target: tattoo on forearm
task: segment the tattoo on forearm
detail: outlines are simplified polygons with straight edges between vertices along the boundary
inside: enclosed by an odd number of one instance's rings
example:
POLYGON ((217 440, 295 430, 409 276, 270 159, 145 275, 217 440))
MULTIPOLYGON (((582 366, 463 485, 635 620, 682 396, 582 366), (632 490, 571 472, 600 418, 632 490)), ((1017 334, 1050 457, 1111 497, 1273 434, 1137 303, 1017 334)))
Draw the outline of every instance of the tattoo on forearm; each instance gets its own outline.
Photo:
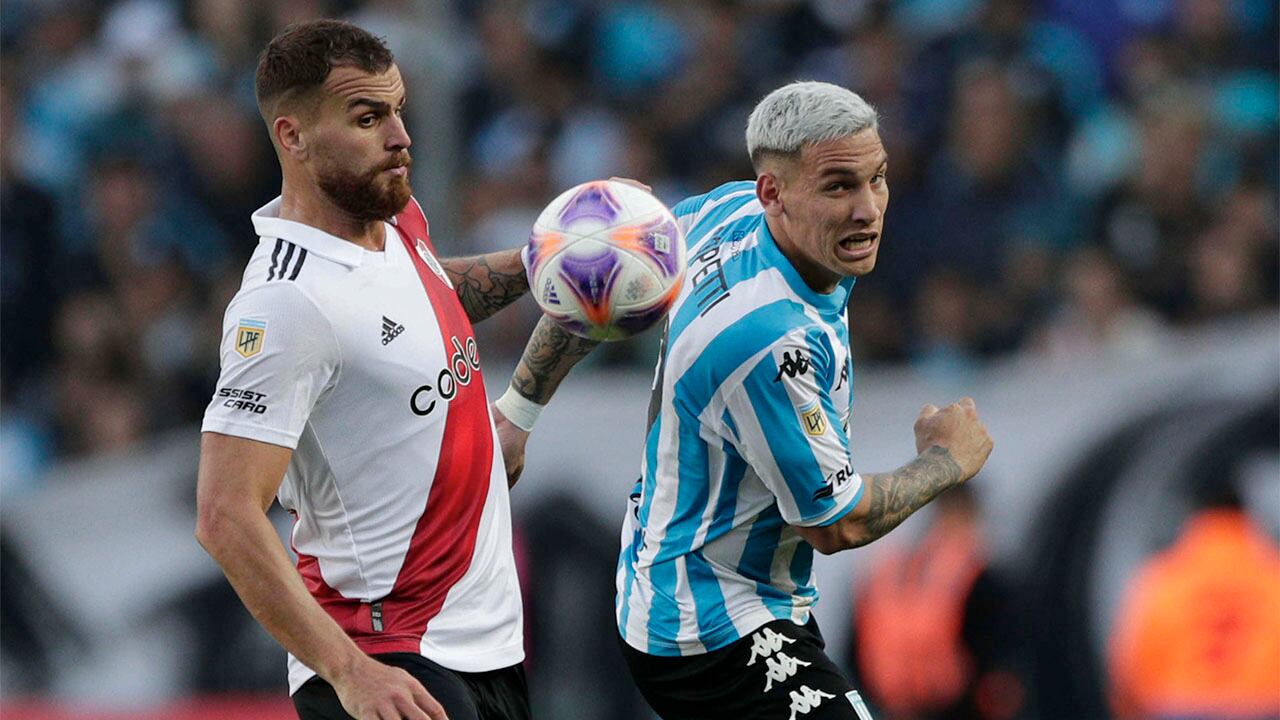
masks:
POLYGON ((962 481, 963 472, 948 450, 936 445, 923 452, 911 462, 892 472, 865 475, 866 492, 871 494, 870 507, 865 524, 867 535, 858 545, 871 542, 886 534, 943 491, 962 481))
POLYGON ((489 317, 526 293, 529 288, 527 277, 517 249, 470 257, 442 259, 441 264, 454 287, 464 309, 472 322, 478 322, 489 317))
POLYGON ((512 386, 521 396, 540 404, 546 404, 555 392, 560 383, 577 362, 591 352, 599 343, 569 333, 544 315, 539 321, 530 338, 512 379, 512 386))

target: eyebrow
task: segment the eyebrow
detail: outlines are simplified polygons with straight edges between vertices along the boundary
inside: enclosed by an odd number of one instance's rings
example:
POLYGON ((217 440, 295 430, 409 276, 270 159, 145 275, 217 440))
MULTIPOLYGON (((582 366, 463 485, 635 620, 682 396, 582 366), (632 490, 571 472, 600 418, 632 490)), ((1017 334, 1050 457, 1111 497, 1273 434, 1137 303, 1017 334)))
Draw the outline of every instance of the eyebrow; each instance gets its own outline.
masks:
POLYGON ((364 105, 375 111, 384 113, 389 112, 391 108, 390 104, 383 101, 362 97, 357 97, 347 102, 347 110, 355 109, 357 106, 364 105))
MULTIPOLYGON (((838 167, 829 167, 821 172, 819 177, 824 178, 835 176, 843 176, 856 177, 857 173, 851 170, 836 166, 838 167)), ((876 166, 877 171, 887 166, 889 160, 887 152, 881 157, 881 161, 876 166)))

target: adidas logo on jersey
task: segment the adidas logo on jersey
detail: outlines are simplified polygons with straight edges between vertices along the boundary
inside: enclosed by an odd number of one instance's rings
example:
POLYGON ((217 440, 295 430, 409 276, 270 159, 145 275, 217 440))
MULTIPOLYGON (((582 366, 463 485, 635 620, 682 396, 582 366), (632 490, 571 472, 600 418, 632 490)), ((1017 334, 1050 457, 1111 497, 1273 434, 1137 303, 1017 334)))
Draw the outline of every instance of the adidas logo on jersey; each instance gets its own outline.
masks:
POLYGON ((385 316, 382 316, 382 339, 381 341, 384 346, 388 344, 402 333, 404 332, 405 328, 403 325, 399 324, 385 316))

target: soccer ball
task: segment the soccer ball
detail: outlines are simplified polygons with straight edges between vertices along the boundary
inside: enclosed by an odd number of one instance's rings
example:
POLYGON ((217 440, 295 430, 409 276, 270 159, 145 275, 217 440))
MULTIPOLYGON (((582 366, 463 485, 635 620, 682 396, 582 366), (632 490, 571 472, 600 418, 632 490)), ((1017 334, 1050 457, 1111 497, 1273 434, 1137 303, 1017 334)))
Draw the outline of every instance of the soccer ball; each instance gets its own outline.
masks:
POLYGON ((552 201, 538 217, 529 240, 528 269, 531 289, 542 311, 570 332, 596 341, 620 340, 649 328, 664 316, 680 291, 686 268, 685 244, 673 215, 658 199, 641 188, 618 181, 593 181, 573 187, 552 201))

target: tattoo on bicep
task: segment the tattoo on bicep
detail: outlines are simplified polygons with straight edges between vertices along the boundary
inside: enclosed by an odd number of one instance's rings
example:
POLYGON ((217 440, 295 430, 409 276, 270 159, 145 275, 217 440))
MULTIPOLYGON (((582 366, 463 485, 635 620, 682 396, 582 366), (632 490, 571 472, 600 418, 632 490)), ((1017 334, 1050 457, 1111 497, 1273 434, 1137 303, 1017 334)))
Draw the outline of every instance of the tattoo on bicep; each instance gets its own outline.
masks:
POLYGON ((463 307, 472 322, 477 322, 489 317, 526 293, 529 288, 527 276, 517 253, 493 253, 493 254, 441 260, 441 264, 453 285, 463 307))
POLYGON ((870 494, 870 507, 865 524, 867 536, 860 544, 866 544, 886 534, 942 492, 961 481, 963 472, 948 450, 935 445, 904 466, 892 472, 865 475, 866 492, 870 494))
POLYGON ((573 335, 544 315, 539 321, 532 334, 512 379, 512 386, 523 396, 539 404, 546 404, 570 369, 600 343, 573 335))

